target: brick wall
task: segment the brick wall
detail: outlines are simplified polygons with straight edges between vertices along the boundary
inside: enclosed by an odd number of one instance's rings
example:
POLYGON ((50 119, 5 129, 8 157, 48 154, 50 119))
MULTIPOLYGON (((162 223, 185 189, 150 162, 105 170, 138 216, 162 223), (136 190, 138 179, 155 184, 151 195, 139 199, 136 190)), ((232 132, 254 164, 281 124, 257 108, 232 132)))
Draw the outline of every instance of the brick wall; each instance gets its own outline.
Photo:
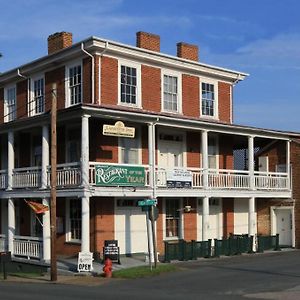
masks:
POLYGON ((201 136, 199 132, 188 132, 186 133, 187 151, 187 165, 188 167, 192 167, 199 168, 201 164, 200 157, 200 146, 201 136))
POLYGON ((157 236, 157 251, 161 254, 165 253, 164 252, 163 232, 163 201, 165 201, 161 198, 158 198, 157 201, 158 202, 159 216, 156 222, 157 236))
POLYGON ((142 143, 141 141, 142 147, 142 164, 148 165, 147 164, 149 163, 149 159, 148 142, 148 128, 147 126, 143 126, 141 130, 142 131, 141 133, 142 143))
MULTIPOLYGON (((31 136, 30 134, 25 132, 22 132, 18 134, 19 156, 19 166, 17 167, 27 167, 31 166, 31 136)), ((16 155, 18 155, 17 152, 16 155)))
POLYGON ((291 145, 291 153, 292 175, 292 184, 293 188, 292 191, 292 197, 295 202, 294 208, 295 210, 295 230, 296 248, 300 248, 300 184, 299 180, 300 176, 300 147, 299 140, 296 142, 292 142, 291 145))
POLYGON ((218 85, 218 103, 219 109, 218 107, 219 113, 219 119, 224 122, 231 123, 231 108, 232 110, 231 103, 231 99, 230 91, 231 87, 230 84, 222 82, 219 82, 218 85))
POLYGON ((65 163, 66 161, 66 153, 65 155, 66 147, 65 129, 65 127, 58 127, 57 130, 57 145, 59 145, 59 147, 57 147, 57 163, 60 164, 65 163))
POLYGON ((192 76, 184 74, 182 76, 182 104, 183 114, 186 116, 195 117, 199 117, 200 113, 200 108, 199 87, 200 89, 199 82, 199 78, 195 76, 192 76))
POLYGON ((151 111, 160 112, 161 110, 161 70, 158 68, 151 67, 143 65, 142 64, 141 70, 142 92, 142 103, 143 109, 151 111))
POLYGON ((278 141, 270 148, 268 148, 264 154, 261 156, 268 156, 269 164, 269 171, 272 172, 276 172, 276 165, 281 164, 286 164, 286 142, 282 141, 278 141))
POLYGON ((65 108, 65 67, 63 66, 45 73, 45 110, 46 112, 50 111, 51 107, 52 95, 52 84, 56 82, 57 94, 57 110, 65 108))
POLYGON ((92 79, 91 81, 92 70, 91 66, 92 66, 91 58, 89 57, 84 59, 83 60, 83 103, 92 103, 92 79))
MULTIPOLYGON (((193 240, 197 240, 197 211, 195 210, 191 210, 193 211, 187 213, 183 212, 184 224, 184 238, 186 241, 193 240)), ((197 206, 197 198, 193 198, 189 197, 191 198, 185 198, 183 202, 183 206, 189 205, 193 208, 195 209, 197 206)))
POLYGON ((232 169, 234 168, 233 155, 233 136, 225 135, 219 135, 219 168, 222 169, 232 169))
POLYGON ((20 213, 20 235, 23 236, 31 236, 31 209, 22 198, 14 201, 19 201, 20 213))
POLYGON ((0 88, 0 124, 4 123, 4 88, 0 88))
POLYGON ((102 253, 102 249, 104 245, 104 240, 110 240, 115 238, 114 223, 114 198, 107 197, 105 198, 97 197, 93 197, 91 202, 94 202, 96 212, 95 217, 95 251, 102 253))
POLYGON ((100 60, 100 56, 94 56, 95 68, 94 74, 95 82, 95 87, 94 85, 95 93, 94 91, 95 97, 95 103, 100 103, 99 86, 100 83, 99 78, 100 74, 99 73, 100 60))
POLYGON ((27 111, 27 98, 28 92, 27 94, 28 81, 26 80, 24 80, 17 83, 17 117, 18 119, 22 118, 26 118, 28 116, 27 111))
POLYGON ((101 104, 105 104, 116 105, 118 101, 118 62, 116 59, 108 57, 103 56, 101 59, 101 74, 102 78, 101 83, 101 104))
POLYGON ((234 199, 232 198, 223 198, 222 204, 223 218, 223 235, 225 238, 229 236, 230 233, 234 233, 234 199))

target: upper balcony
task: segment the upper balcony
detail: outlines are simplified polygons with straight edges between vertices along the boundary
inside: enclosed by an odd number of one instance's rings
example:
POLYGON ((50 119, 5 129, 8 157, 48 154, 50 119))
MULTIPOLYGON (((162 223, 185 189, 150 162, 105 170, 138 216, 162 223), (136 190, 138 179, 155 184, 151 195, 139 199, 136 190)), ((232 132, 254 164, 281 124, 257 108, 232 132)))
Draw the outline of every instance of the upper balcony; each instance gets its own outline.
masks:
MULTIPOLYGON (((274 192, 291 191, 289 174, 281 172, 255 172, 252 177, 248 171, 221 169, 210 169, 206 172, 200 168, 180 168, 168 169, 156 167, 155 172, 156 189, 159 195, 159 190, 174 192, 174 190, 180 191, 185 190, 201 190, 205 189, 220 191, 225 190, 238 191, 270 191, 274 192), (181 176, 184 172, 185 179, 181 176), (204 177, 207 176, 207 184, 204 177), (174 172, 177 173, 174 178, 174 172), (181 174, 178 175, 178 170, 181 174)), ((113 164, 94 162, 89 162, 89 182, 90 186, 96 189, 105 187, 116 188, 127 186, 145 190, 150 189, 150 169, 148 165, 137 165, 113 164), (142 172, 130 182, 123 179, 129 171, 135 168, 142 172), (106 181, 98 182, 96 176, 97 168, 105 168, 106 181)), ((42 171, 40 167, 30 167, 26 168, 17 168, 13 170, 12 179, 12 190, 33 189, 40 189, 42 186, 41 181, 42 175, 42 171)), ((57 165, 57 189, 70 188, 78 188, 82 186, 82 169, 80 163, 68 163, 57 165)), ((0 188, 3 190, 7 189, 7 170, 0 170, 0 188)), ((46 189, 50 188, 50 167, 48 167, 47 176, 47 184, 46 189)))

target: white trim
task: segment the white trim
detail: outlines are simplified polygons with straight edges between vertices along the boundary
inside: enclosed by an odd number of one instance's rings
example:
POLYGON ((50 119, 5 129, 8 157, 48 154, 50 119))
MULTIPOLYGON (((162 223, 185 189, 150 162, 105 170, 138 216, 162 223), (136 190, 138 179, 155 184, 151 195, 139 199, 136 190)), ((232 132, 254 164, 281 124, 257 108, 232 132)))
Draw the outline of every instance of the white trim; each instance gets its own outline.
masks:
POLYGON ((118 58, 118 95, 117 104, 121 106, 128 107, 142 108, 142 95, 141 70, 141 64, 137 62, 118 58), (121 73, 121 66, 125 66, 136 69, 136 80, 137 78, 136 87, 136 104, 130 104, 121 102, 121 79, 120 81, 121 73))
POLYGON ((199 104, 200 110, 199 114, 201 118, 211 120, 219 120, 219 99, 218 81, 213 79, 204 77, 200 77, 199 83, 200 85, 199 90, 200 106, 199 104), (214 102, 214 114, 213 116, 205 115, 202 114, 202 83, 214 85, 214 95, 215 97, 214 102))
POLYGON ((28 116, 34 116, 42 114, 45 112, 45 103, 46 103, 45 99, 46 95, 45 88, 45 74, 43 73, 37 73, 30 77, 28 81, 29 88, 28 91, 28 100, 27 104, 28 110, 28 116), (34 82, 39 80, 43 80, 43 99, 44 103, 43 104, 43 108, 44 108, 42 112, 36 112, 35 109, 34 89, 34 82))
POLYGON ((161 72, 161 112, 164 112, 178 114, 182 114, 182 73, 180 72, 168 69, 160 68, 161 72), (177 77, 177 111, 172 111, 164 109, 164 76, 168 76, 177 77))
POLYGON ((10 122, 16 119, 17 119, 17 86, 14 82, 13 84, 6 85, 4 88, 4 99, 3 103, 4 107, 4 116, 3 122, 6 123, 10 122), (14 107, 15 116, 11 121, 7 120, 9 119, 8 113, 7 102, 8 95, 8 90, 10 90, 11 89, 15 89, 15 109, 14 107))
POLYGON ((82 59, 78 59, 67 63, 66 65, 65 63, 65 106, 66 108, 74 106, 78 104, 80 104, 78 103, 71 105, 70 102, 70 94, 69 89, 70 91, 69 82, 69 70, 74 67, 79 66, 81 66, 81 101, 80 103, 83 103, 84 96, 83 89, 83 78, 83 61, 82 59))
MULTIPOLYGON (((77 239, 71 239, 70 216, 70 200, 75 200, 79 201, 81 208, 81 198, 72 197, 70 198, 66 198, 65 205, 65 239, 66 243, 76 243, 81 244, 81 240, 77 239)), ((81 231, 81 226, 80 229, 81 231)))

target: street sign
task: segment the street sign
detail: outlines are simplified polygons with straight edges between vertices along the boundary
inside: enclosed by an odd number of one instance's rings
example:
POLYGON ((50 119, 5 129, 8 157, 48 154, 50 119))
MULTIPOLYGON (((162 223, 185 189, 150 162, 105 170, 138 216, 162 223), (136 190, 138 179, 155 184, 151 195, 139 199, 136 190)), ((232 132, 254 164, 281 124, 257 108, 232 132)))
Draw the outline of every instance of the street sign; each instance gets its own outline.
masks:
POLYGON ((144 199, 146 200, 142 200, 138 201, 138 206, 142 207, 145 206, 153 206, 157 204, 157 200, 155 199, 144 199))

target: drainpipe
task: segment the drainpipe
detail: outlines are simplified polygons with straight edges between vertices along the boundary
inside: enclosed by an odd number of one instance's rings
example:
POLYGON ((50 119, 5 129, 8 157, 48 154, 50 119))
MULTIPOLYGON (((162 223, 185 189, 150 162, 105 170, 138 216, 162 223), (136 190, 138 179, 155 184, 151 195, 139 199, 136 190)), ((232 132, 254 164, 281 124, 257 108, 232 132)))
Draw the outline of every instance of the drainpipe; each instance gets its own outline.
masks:
POLYGON ((94 61, 94 56, 84 49, 84 43, 81 43, 81 50, 86 54, 91 57, 92 61, 92 103, 95 104, 94 101, 95 103, 94 99, 95 101, 95 95, 94 95, 95 93, 94 88, 95 84, 94 79, 95 68, 94 61))
MULTIPOLYGON (((99 63, 99 90, 98 88, 99 93, 99 97, 98 104, 100 104, 101 100, 101 66, 99 63)), ((99 55, 101 58, 101 60, 104 54, 108 49, 108 44, 109 44, 107 40, 105 43, 105 47, 101 53, 99 55)))
POLYGON ((21 74, 19 69, 17 69, 17 75, 22 78, 27 79, 27 77, 21 74))

